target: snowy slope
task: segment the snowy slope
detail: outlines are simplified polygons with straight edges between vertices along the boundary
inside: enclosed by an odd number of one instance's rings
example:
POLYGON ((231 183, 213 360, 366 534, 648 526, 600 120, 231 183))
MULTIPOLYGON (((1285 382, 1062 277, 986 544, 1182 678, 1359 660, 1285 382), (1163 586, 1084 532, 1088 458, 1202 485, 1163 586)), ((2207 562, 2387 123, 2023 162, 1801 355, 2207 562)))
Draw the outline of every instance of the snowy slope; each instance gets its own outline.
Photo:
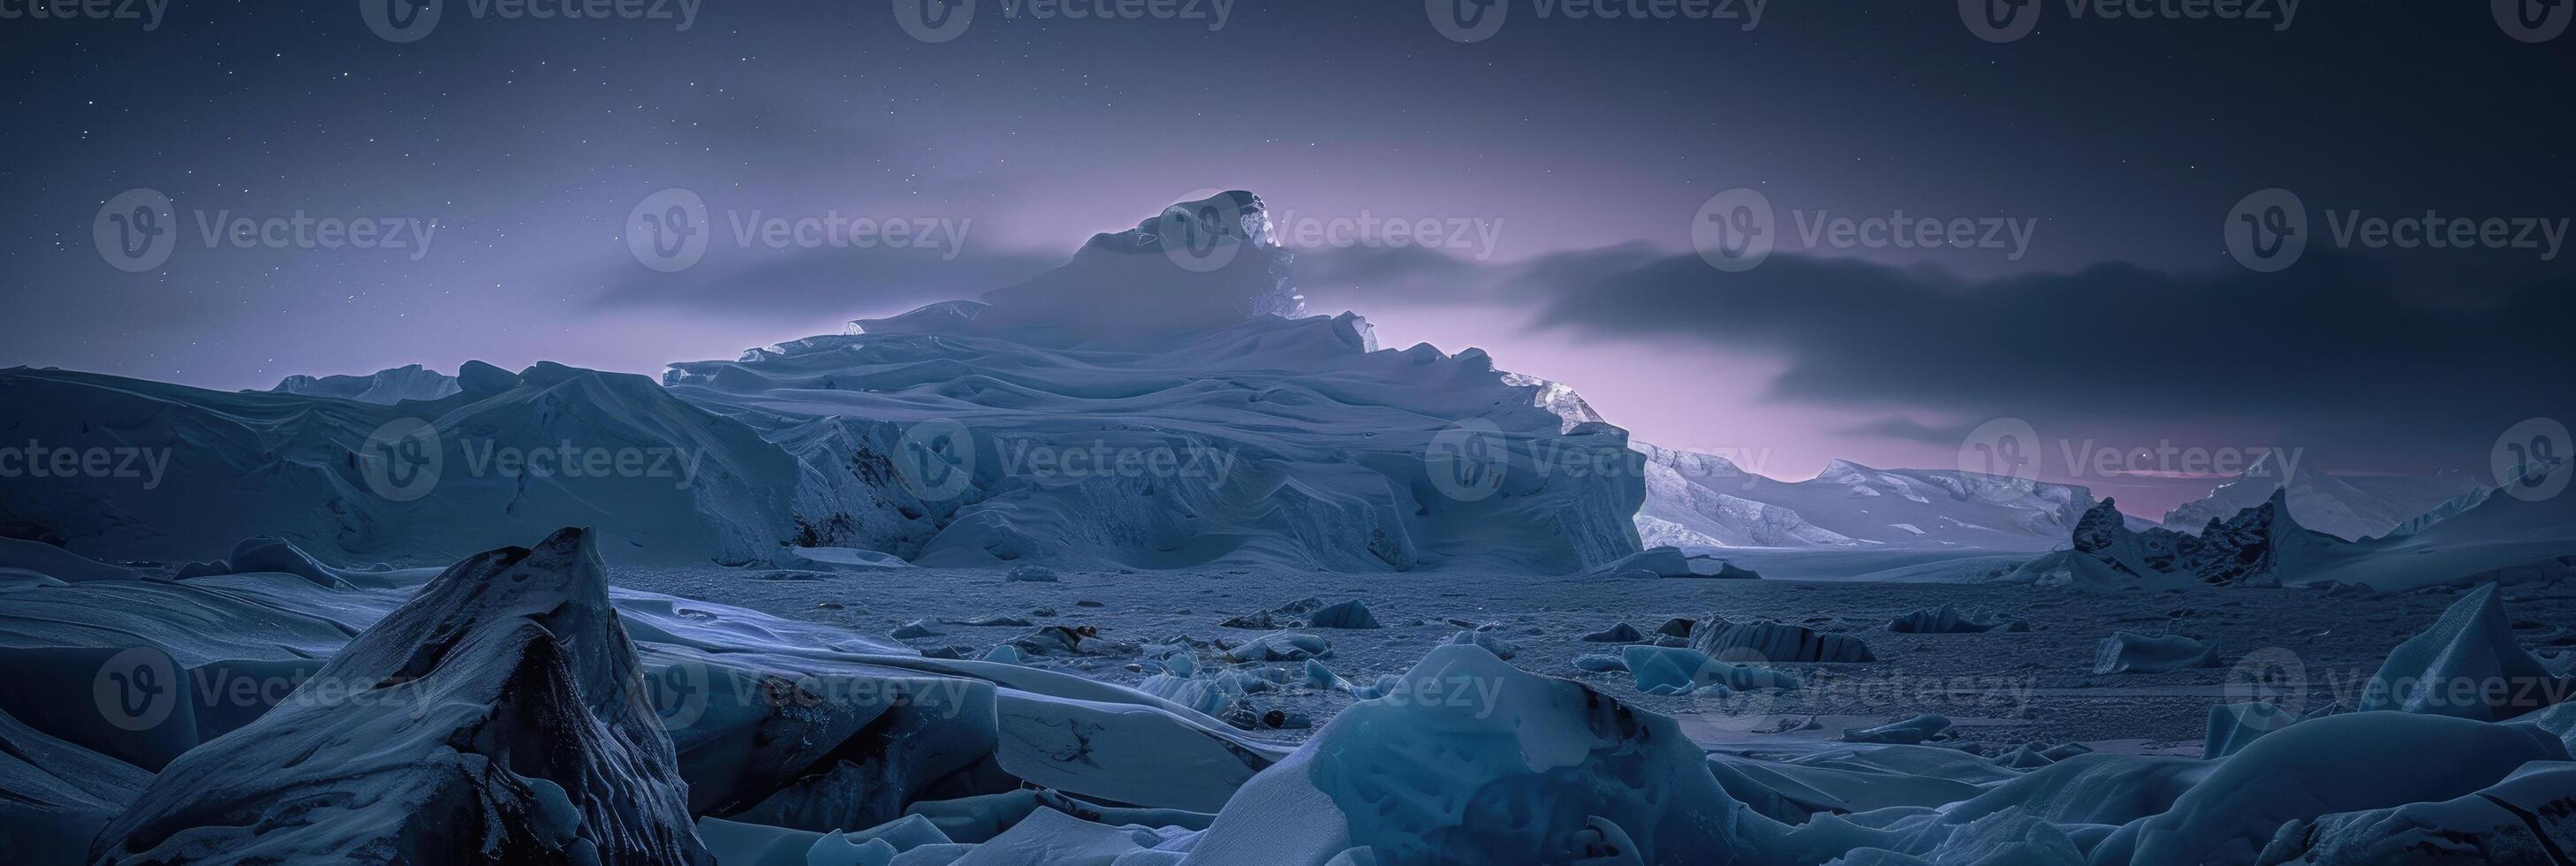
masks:
POLYGON ((2237 478, 2217 487, 2208 497, 2178 506, 2164 516, 2164 525, 2184 532, 2198 532, 2212 520, 2221 520, 2266 502, 2276 489, 2287 489, 2289 508, 2304 526, 2349 540, 2382 535, 2481 487, 2473 481, 2459 476, 2416 478, 2385 476, 2337 477, 2307 462, 2286 460, 2279 451, 2267 452, 2237 478))
POLYGON ((2063 543, 2068 530, 2095 501, 2085 487, 1931 470, 1879 470, 1848 461, 1832 461, 1815 480, 1783 482, 1744 470, 1723 457, 1634 443, 1646 459, 1647 500, 1636 519, 1649 544, 1718 547, 1858 547, 1982 549, 2008 551, 2042 551, 2063 543))
POLYGON ((24 368, 0 371, 0 429, 67 453, 109 455, 106 472, 26 479, 0 491, 0 524, 33 527, 78 552, 183 561, 228 549, 240 538, 275 535, 338 560, 437 563, 572 524, 597 526, 607 556, 624 562, 763 562, 796 535, 790 503, 805 469, 750 428, 691 407, 646 378, 540 364, 518 375, 469 363, 461 392, 438 400, 387 405, 291 394, 227 393, 92 374, 24 368))

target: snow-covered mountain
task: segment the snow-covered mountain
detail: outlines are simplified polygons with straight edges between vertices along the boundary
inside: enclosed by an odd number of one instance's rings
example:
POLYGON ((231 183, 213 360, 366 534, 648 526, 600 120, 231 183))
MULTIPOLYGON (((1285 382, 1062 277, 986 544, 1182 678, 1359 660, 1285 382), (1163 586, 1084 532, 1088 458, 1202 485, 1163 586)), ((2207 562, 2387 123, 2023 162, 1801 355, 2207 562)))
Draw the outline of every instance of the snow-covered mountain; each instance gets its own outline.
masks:
MULTIPOLYGON (((1480 349, 1447 355, 1427 346, 1376 351, 1366 323, 1354 316, 1296 319, 1264 317, 1147 346, 1122 338, 1114 348, 1067 341, 1057 328, 996 328, 984 312, 949 303, 906 318, 888 333, 817 337, 752 352, 737 361, 678 364, 666 378, 673 393, 799 444, 806 461, 899 480, 936 502, 936 533, 900 553, 936 565, 992 564, 1036 556, 1066 562, 1165 567, 1234 556, 1337 570, 1409 569, 1462 559, 1570 573, 1639 550, 1628 518, 1644 494, 1633 473, 1551 472, 1565 455, 1625 455, 1625 432, 1601 423, 1564 430, 1557 417, 1532 405, 1534 387, 1509 385, 1480 349), (803 432, 853 419, 891 422, 904 430, 913 451, 832 453, 854 443, 803 432), (1439 450, 1452 444, 1486 448, 1464 467, 1439 450), (921 318, 980 323, 934 334, 921 318), (1470 484, 1437 472, 1468 472, 1470 484)), ((822 543, 861 544, 825 527, 822 543)))
POLYGON ((1977 549, 2039 552, 2064 543, 2065 535, 2095 502, 2088 488, 1953 471, 1876 469, 1845 460, 1831 461, 1815 479, 1796 482, 1779 481, 1744 469, 1722 456, 1633 444, 1646 458, 1647 500, 1636 519, 1644 544, 1686 547, 1856 547, 1977 549))
POLYGON ((2286 490, 2289 509, 2305 527, 2349 540, 2384 535, 2481 487, 2466 476, 2448 475, 2421 478, 2392 476, 2336 476, 2275 450, 2261 456, 2238 477, 2215 488, 2209 496, 2176 507, 2164 516, 2164 526, 2187 532, 2196 532, 2213 520, 2221 520, 2269 501, 2276 490, 2286 490))
POLYGON ((408 400, 436 400, 458 393, 460 387, 456 378, 413 364, 380 371, 371 375, 289 376, 267 392, 272 393, 332 397, 370 403, 393 404, 408 400))
POLYGON ((542 363, 516 375, 478 362, 465 365, 459 392, 442 399, 387 405, 297 394, 231 393, 76 372, 18 369, 0 371, 0 426, 54 454, 102 455, 98 470, 19 480, 0 490, 0 524, 93 555, 185 560, 228 549, 242 537, 277 536, 343 561, 442 562, 564 525, 594 525, 612 561, 681 563, 765 561, 795 534, 791 503, 804 474, 797 460, 746 426, 692 407, 643 376, 596 372, 542 363))
POLYGON ((110 469, 31 479, 0 490, 0 534, 52 541, 91 555, 186 560, 252 536, 276 536, 344 561, 442 562, 568 524, 596 527, 603 553, 614 562, 795 564, 795 546, 855 547, 948 565, 1044 562, 1082 567, 1175 567, 1227 560, 1345 571, 1405 570, 1454 563, 1561 574, 1614 561, 1641 549, 1630 518, 1644 495, 1623 430, 1595 421, 1570 426, 1537 404, 1548 385, 1500 373, 1482 350, 1381 349, 1358 316, 1282 318, 1298 304, 1260 199, 1239 191, 1174 206, 1132 230, 1096 236, 1062 268, 985 296, 860 323, 858 333, 800 339, 724 361, 676 364, 664 382, 542 363, 517 374, 471 362, 452 380, 418 369, 285 383, 282 392, 229 393, 57 370, 0 370, 0 429, 72 456, 105 455, 110 469), (376 400, 436 385, 455 389, 437 399, 376 400))

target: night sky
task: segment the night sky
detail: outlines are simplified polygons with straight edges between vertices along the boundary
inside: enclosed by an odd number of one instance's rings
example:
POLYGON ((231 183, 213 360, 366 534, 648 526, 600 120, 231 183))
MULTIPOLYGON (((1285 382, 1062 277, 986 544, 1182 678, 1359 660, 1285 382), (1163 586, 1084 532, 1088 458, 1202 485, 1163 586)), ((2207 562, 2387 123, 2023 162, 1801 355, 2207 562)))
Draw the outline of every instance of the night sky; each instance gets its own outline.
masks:
MULTIPOLYGON (((2497 435, 2521 419, 2576 414, 2576 250, 2376 248, 2332 239, 2334 214, 2557 223, 2576 215, 2576 34, 2526 43, 2480 2, 2303 4, 2290 21, 2076 19, 2062 0, 2039 0, 2037 29, 2009 43, 1979 38, 1953 2, 1769 1, 1749 31, 1743 1, 1718 4, 1729 20, 1572 20, 1559 0, 1510 0, 1492 37, 1461 44, 1432 24, 1445 0, 1174 1, 1182 19, 1040 19, 1018 0, 980 0, 965 31, 942 43, 908 36, 894 3, 702 0, 690 21, 510 17, 485 0, 448 0, 426 36, 398 44, 370 30, 363 0, 170 0, 156 21, 30 18, 27 0, 0 0, 0 189, 0 365, 58 366, 227 389, 269 387, 282 376, 545 360, 644 374, 1000 286, 1063 261, 1082 241, 1205 190, 1249 188, 1292 224, 1327 227, 1383 218, 1467 227, 1431 249, 1324 243, 1299 254, 1311 309, 1367 314, 1388 346, 1486 347, 1504 367, 1569 382, 1641 440, 1726 454, 1767 475, 1804 478, 1835 456, 1883 466, 1954 467, 1962 438, 1991 418, 2023 418, 2055 445, 2299 448, 2313 465, 2351 473, 2484 472, 2497 435), (2002 221, 2028 230, 2013 248, 1870 249, 1796 242, 1802 216, 1890 216, 2002 221), (436 222, 428 244, 400 249, 207 246, 201 230, 217 217, 289 217, 436 222), (953 247, 741 247, 727 223, 754 213, 963 227, 953 247), (697 192, 722 235, 691 268, 667 274, 641 265, 625 237, 638 202, 666 187, 697 192), (1736 187, 1760 191, 1776 210, 1780 249, 1750 272, 1714 269, 1693 247, 1701 205, 1736 187), (2276 274, 2241 267, 2222 233, 2240 199, 2275 186, 2294 191, 2311 217, 2305 254, 2276 274), (139 187, 168 195, 177 237, 167 261, 135 273, 113 267, 95 232, 110 200, 139 187)), ((2053 455, 2043 467, 2150 515, 2207 489, 2207 480, 2072 471, 2053 455)))

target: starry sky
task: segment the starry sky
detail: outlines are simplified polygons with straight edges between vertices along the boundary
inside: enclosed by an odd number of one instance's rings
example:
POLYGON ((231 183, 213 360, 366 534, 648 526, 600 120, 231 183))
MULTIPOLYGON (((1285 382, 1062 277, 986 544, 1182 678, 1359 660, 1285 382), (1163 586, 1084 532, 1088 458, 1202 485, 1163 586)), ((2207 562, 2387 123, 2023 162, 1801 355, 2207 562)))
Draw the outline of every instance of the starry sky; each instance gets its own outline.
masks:
MULTIPOLYGON (((2576 413, 2572 258, 2532 248, 2405 249, 2331 240, 2334 215, 2556 221, 2576 215, 2570 112, 2576 35, 2524 42, 2480 3, 2300 5, 2291 21, 2077 17, 2050 1, 2025 37, 1990 42, 1938 0, 1785 1, 1716 3, 1717 18, 1574 18, 1564 0, 1509 0, 1490 38, 1460 43, 1435 26, 1442 4, 1394 0, 1178 0, 1167 6, 977 0, 964 31, 930 42, 906 30, 903 0, 644 0, 638 17, 563 17, 566 0, 445 0, 433 28, 379 36, 363 0, 132 0, 133 18, 0 17, 0 189, 0 365, 57 366, 226 389, 269 387, 283 376, 545 360, 645 374, 1005 285, 1062 262, 1083 240, 1213 189, 1253 189, 1289 230, 1311 310, 1366 314, 1389 346, 1485 347, 1504 367, 1568 382, 1641 440, 1723 454, 1773 477, 1806 478, 1829 460, 1952 469, 1964 439, 1993 418, 2022 418, 2058 456, 2142 448, 2290 449, 2339 474, 2483 472, 2498 435, 2521 419, 2576 413), (2277 274, 2242 267, 2224 240, 2233 207, 2265 188, 2291 189, 2314 217, 2307 252, 2277 274), (2025 241, 1961 248, 1806 242, 1803 221, 1897 215, 2021 227, 2025 241), (685 271, 653 270, 628 245, 639 201, 670 187, 698 195, 721 237, 685 271), (1752 271, 1720 271, 1700 255, 1703 204, 1739 188, 1759 191, 1775 210, 1780 249, 1752 271), (937 246, 745 245, 732 230, 769 218, 859 218, 955 232, 937 246), (168 196, 175 247, 156 268, 112 267, 99 232, 114 199, 139 188, 168 196), (224 224, 298 217, 393 226, 406 248, 228 242, 224 224), (1379 220, 1439 225, 1440 243, 1392 245, 1379 220)), ((2086 484, 2149 516, 2207 490, 2211 466, 2049 457, 2041 475, 2086 484)))

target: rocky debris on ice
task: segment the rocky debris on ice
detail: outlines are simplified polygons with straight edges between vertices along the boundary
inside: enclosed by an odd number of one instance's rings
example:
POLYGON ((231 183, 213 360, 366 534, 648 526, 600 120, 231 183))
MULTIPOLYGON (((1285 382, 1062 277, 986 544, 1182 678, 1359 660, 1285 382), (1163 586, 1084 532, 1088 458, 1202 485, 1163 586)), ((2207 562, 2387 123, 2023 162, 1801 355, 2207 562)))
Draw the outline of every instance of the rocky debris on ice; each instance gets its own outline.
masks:
MULTIPOLYGON (((2062 557, 2086 560, 2091 571, 2107 571, 2115 580, 2160 582, 2175 581, 2215 585, 2278 586, 2304 577, 2310 559, 2347 545, 2342 539, 2302 527, 2290 517, 2281 492, 2276 491, 2270 500, 2223 520, 2212 519, 2197 535, 2159 527, 2135 530, 2110 499, 2088 511, 2075 523, 2071 548, 2062 557)), ((2044 557, 2022 567, 2015 576, 2047 582, 2036 572, 2067 567, 2059 557, 2044 557)))
POLYGON ((1377 629, 1383 626, 1359 599, 1350 599, 1317 609, 1309 616, 1308 623, 1311 627, 1353 630, 1377 629))
POLYGON ((1660 695, 1680 695, 1708 690, 1713 694, 1736 691, 1800 687, 1801 682, 1796 676, 1785 671, 1721 662, 1695 649, 1632 644, 1621 653, 1622 667, 1633 675, 1635 686, 1641 692, 1660 695))
POLYGON ((1232 662, 1289 662, 1329 656, 1331 652, 1329 641, 1319 635, 1281 631, 1257 636, 1223 651, 1224 658, 1232 662))
POLYGON ((1955 605, 1946 603, 1937 608, 1918 610, 1893 618, 1887 625, 1887 630, 1896 633, 1931 634, 1978 633, 1999 630, 2010 632, 2025 632, 2029 630, 2028 623, 2020 621, 1984 623, 1975 621, 1958 611, 1955 605))
POLYGON ((1624 672, 1628 670, 1626 660, 1621 655, 1599 654, 1584 654, 1577 657, 1570 663, 1579 670, 1598 673, 1624 672))
POLYGON ((1007 641, 1005 645, 1012 646, 1029 655, 1075 655, 1085 653, 1082 644, 1086 639, 1097 637, 1097 630, 1091 626, 1051 625, 1036 627, 1031 631, 1007 641))
POLYGON ((695 835, 671 741, 642 691, 643 673, 614 606, 592 532, 566 528, 531 549, 501 549, 461 561, 348 645, 283 703, 243 728, 174 760, 99 837, 95 860, 122 863, 189 859, 319 861, 353 855, 391 862, 435 862, 465 851, 506 851, 529 858, 611 864, 713 863, 695 835))
POLYGON ((1054 583, 1060 582, 1060 578, 1054 570, 1043 566, 1033 565, 1020 565, 1007 570, 1005 577, 1006 582, 1031 582, 1054 583))
POLYGON ((1590 643, 1635 643, 1645 641, 1645 636, 1628 623, 1620 622, 1609 628, 1581 636, 1580 641, 1590 643))
POLYGON ((2115 631, 2113 635, 2102 640, 2098 646, 2091 672, 2095 674, 2136 673, 2157 673, 2198 668, 2213 668, 2223 665, 2216 642, 2204 642, 2180 635, 2148 635, 2125 631, 2115 631))
POLYGON ((1750 660, 1779 663, 1856 663, 1876 660, 1866 643, 1854 636, 1820 632, 1803 626, 1768 620, 1738 623, 1711 616, 1691 626, 1689 647, 1715 658, 1730 661, 1750 660))
POLYGON ((1759 579, 1760 574, 1715 557, 1686 554, 1676 547, 1662 546, 1649 548, 1638 553, 1578 573, 1570 578, 1580 580, 1680 578, 1759 579))
POLYGON ((2576 688, 2576 682, 2561 677, 2518 644, 2496 584, 2486 584, 2453 602, 2429 629, 2396 647, 2365 686, 2358 707, 2363 710, 2390 709, 2490 721, 2510 719, 2557 703, 2576 688))
POLYGON ((940 624, 970 627, 1030 627, 1034 623, 1024 618, 1000 614, 989 614, 982 616, 968 618, 940 620, 940 624))
POLYGON ((1518 655, 1518 647, 1486 628, 1472 631, 1460 631, 1455 634, 1450 643, 1457 645, 1471 645, 1479 647, 1499 658, 1508 660, 1518 655))

